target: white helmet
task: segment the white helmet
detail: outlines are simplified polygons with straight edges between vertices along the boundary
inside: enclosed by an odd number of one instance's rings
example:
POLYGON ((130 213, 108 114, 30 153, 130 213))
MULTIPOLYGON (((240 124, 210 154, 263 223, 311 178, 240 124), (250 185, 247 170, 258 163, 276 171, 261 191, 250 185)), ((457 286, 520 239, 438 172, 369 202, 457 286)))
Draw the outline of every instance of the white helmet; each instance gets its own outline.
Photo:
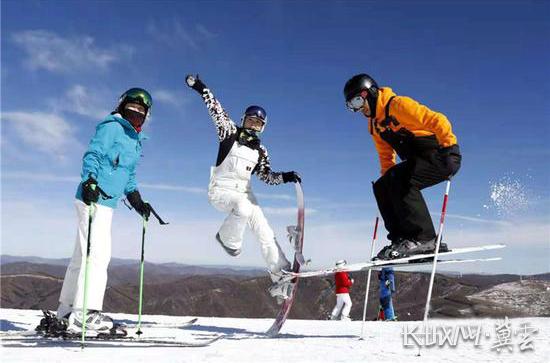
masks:
POLYGON ((335 264, 337 268, 341 268, 345 266, 347 263, 347 261, 342 259, 343 260, 337 260, 335 264))

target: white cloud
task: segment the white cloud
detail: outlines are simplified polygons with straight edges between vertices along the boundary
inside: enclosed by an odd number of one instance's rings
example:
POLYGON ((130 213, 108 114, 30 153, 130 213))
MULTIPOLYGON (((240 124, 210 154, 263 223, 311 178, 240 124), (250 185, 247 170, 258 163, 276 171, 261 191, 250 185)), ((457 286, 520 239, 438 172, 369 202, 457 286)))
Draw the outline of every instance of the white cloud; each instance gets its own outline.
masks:
POLYGON ((142 188, 159 190, 174 191, 178 191, 196 194, 205 194, 207 193, 206 189, 202 188, 195 187, 191 187, 179 185, 174 185, 158 183, 139 183, 139 187, 142 188))
POLYGON ((80 182, 80 178, 76 177, 62 176, 50 174, 46 174, 22 171, 18 171, 14 172, 3 172, 1 176, 4 179, 31 180, 37 181, 56 182, 65 182, 76 183, 80 182))
MULTIPOLYGON (((474 222, 478 223, 487 224, 499 225, 508 226, 512 225, 512 223, 507 221, 495 219, 486 219, 477 217, 473 217, 464 215, 452 214, 446 214, 446 218, 454 219, 458 219, 470 222, 474 222)), ((441 214, 439 213, 429 213, 433 216, 437 216, 437 218, 439 218, 441 214)))
POLYGON ((216 37, 216 34, 207 29, 204 25, 198 24, 193 28, 183 23, 183 22, 177 19, 173 19, 171 22, 166 20, 158 23, 153 21, 149 22, 146 29, 147 33, 157 41, 176 49, 180 49, 183 44, 195 50, 199 48, 201 42, 208 41, 216 37))
MULTIPOLYGON (((269 215, 286 216, 293 216, 297 214, 297 208, 295 207, 262 207, 262 209, 265 213, 269 215)), ((305 211, 306 215, 310 215, 317 212, 318 211, 314 209, 306 208, 305 211)))
POLYGON ((119 45, 114 49, 107 49, 96 46, 94 38, 89 36, 82 36, 64 37, 52 32, 44 30, 27 30, 13 34, 12 38, 14 42, 24 50, 27 55, 26 64, 31 70, 44 69, 53 72, 57 72, 62 73, 67 72, 91 70, 107 70, 111 64, 121 59, 130 55, 133 51, 131 47, 123 45, 119 45))
MULTIPOLYGON (((1 177, 4 179, 9 179, 28 180, 48 182, 62 182, 60 183, 68 182, 72 183, 79 182, 81 178, 75 177, 51 174, 30 172, 26 171, 15 171, 13 172, 3 172, 1 177)), ((208 192, 203 188, 157 183, 139 183, 140 188, 157 190, 176 191, 197 194, 205 194, 208 192)))
POLYGON ((92 92, 91 90, 84 86, 77 83, 68 89, 63 96, 54 99, 50 99, 48 103, 53 112, 58 113, 63 112, 68 113, 72 113, 87 117, 95 121, 101 120, 107 116, 111 111, 104 106, 107 105, 111 105, 113 110, 116 102, 112 99, 110 100, 106 100, 96 95, 105 94, 105 90, 92 92))
POLYGON ((217 37, 217 34, 216 34, 212 32, 203 25, 201 24, 197 24, 195 28, 196 28, 197 32, 206 39, 209 39, 217 37))
POLYGON ((72 148, 81 146, 74 134, 75 132, 74 127, 62 117, 54 113, 32 112, 4 112, 1 117, 3 124, 6 121, 10 122, 13 129, 20 140, 26 145, 45 153, 54 155, 63 158, 65 152, 72 148))
POLYGON ((174 92, 164 89, 157 89, 151 93, 154 101, 156 101, 174 106, 179 108, 182 107, 185 101, 183 94, 178 94, 174 92))
POLYGON ((288 194, 276 193, 254 193, 255 196, 262 199, 282 200, 295 200, 296 197, 288 194))

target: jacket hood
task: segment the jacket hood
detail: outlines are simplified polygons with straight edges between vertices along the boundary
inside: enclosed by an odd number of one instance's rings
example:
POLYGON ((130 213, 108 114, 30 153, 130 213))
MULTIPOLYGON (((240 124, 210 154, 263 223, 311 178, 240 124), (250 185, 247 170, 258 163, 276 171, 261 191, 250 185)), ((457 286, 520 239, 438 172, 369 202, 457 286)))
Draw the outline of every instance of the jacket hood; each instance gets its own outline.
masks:
POLYGON ((134 133, 139 140, 144 140, 148 138, 148 136, 142 132, 137 132, 130 122, 123 118, 120 114, 116 113, 115 114, 111 114, 107 116, 104 120, 100 122, 98 126, 104 124, 111 122, 117 122, 132 133, 134 133))

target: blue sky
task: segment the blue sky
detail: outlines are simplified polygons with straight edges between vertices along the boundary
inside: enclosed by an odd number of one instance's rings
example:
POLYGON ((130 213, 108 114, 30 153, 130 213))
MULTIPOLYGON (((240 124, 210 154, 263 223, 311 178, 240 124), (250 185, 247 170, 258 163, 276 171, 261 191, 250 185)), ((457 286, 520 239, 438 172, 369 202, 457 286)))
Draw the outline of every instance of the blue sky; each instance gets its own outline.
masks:
MULTIPOLYGON (((2 1, 1 110, 2 253, 51 257, 70 256, 74 242, 75 218, 72 202, 81 167, 81 157, 97 123, 113 108, 120 93, 134 86, 150 89, 155 102, 138 177, 143 195, 172 223, 167 227, 151 227, 146 258, 150 260, 208 264, 262 265, 258 244, 248 235, 240 258, 229 259, 212 239, 224 217, 208 204, 205 192, 218 147, 215 132, 201 100, 183 85, 186 73, 199 73, 236 122, 247 105, 256 103, 266 107, 270 121, 262 138, 270 153, 274 170, 298 170, 303 178, 308 213, 305 252, 313 261, 313 267, 325 266, 340 258, 361 262, 369 253, 373 221, 377 211, 369 182, 378 178, 379 164, 364 118, 345 110, 342 94, 343 83, 351 76, 365 71, 399 94, 407 95, 449 116, 463 153, 463 167, 452 184, 445 238, 452 247, 498 242, 509 244, 502 262, 461 267, 464 271, 526 273, 550 271, 549 118, 549 50, 548 3, 538 1, 474 2, 377 2, 201 1, 197 2, 139 1, 2 1), (510 208, 502 215, 490 202, 491 185, 504 178, 518 182, 524 203, 510 208)), ((289 185, 269 187, 256 180, 253 186, 281 242, 285 244, 284 226, 293 223, 295 217, 293 188, 289 185)), ((139 218, 120 205, 113 224, 113 256, 129 258, 139 257, 139 218)), ((424 194, 437 222, 444 184, 429 189, 424 194)))

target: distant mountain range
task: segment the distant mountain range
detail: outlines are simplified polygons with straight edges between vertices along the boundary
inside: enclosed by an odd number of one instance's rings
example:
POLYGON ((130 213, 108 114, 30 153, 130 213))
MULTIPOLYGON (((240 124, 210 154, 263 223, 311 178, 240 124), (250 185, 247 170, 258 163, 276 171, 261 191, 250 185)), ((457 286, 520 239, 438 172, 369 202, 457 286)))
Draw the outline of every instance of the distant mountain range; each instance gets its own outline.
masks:
MULTIPOLYGON (((146 262, 146 268, 159 269, 165 274, 184 275, 190 275, 188 274, 199 275, 224 274, 235 275, 256 276, 265 274, 265 269, 250 267, 246 267, 219 265, 190 265, 178 263, 152 263, 146 262)), ((70 258, 61 258, 57 259, 45 258, 34 256, 22 256, 0 255, 0 266, 10 264, 19 262, 37 264, 42 264, 66 267, 70 263, 70 258)), ((110 262, 110 267, 131 267, 139 266, 140 261, 131 259, 112 258, 110 262)))
MULTIPOLYGON (((258 269, 241 269, 224 266, 209 267, 169 263, 165 264, 146 263, 145 269, 144 304, 144 314, 230 317, 273 318, 279 308, 267 291, 271 282, 264 270, 258 269)), ((479 275, 471 274, 459 276, 437 275, 432 300, 432 317, 487 317, 550 316, 550 273, 532 276, 502 275, 479 275)), ((0 305, 4 308, 45 309, 56 309, 68 259, 45 259, 37 257, 18 257, 2 255, 0 269, 0 305)), ((138 261, 114 259, 109 268, 109 280, 104 302, 104 310, 110 312, 133 313, 137 312, 138 285, 138 261)), ((296 301, 290 316, 296 319, 326 319, 335 302, 332 278, 301 279, 296 301)), ((396 283, 398 290, 393 300, 399 320, 422 320, 429 274, 416 272, 396 272, 396 283)), ((366 279, 365 273, 354 273, 355 284, 351 294, 353 305, 351 316, 354 320, 361 320, 366 279)), ((369 297, 368 320, 375 319, 378 307, 378 281, 374 272, 369 297)))

